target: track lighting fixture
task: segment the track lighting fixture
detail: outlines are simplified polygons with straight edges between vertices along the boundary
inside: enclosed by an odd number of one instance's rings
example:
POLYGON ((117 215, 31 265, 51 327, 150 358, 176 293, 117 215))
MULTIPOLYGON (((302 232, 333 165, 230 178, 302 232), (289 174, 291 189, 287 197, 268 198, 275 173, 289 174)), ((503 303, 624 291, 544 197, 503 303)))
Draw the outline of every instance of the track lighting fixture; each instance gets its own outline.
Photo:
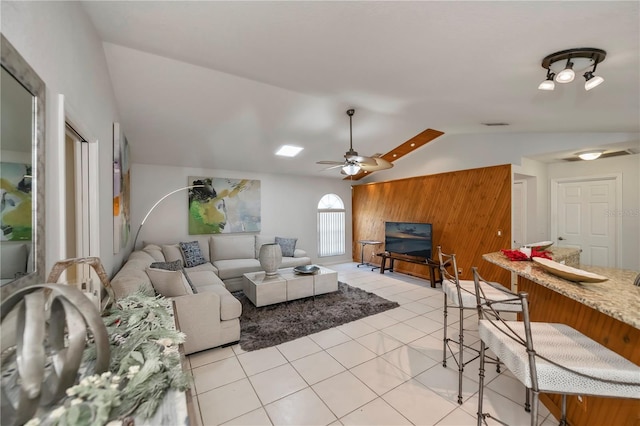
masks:
POLYGON ((575 79, 576 72, 574 68, 581 72, 593 66, 593 68, 583 74, 585 81, 585 90, 589 90, 601 84, 604 80, 601 76, 594 75, 597 65, 605 59, 606 55, 606 51, 596 48, 574 48, 553 53, 545 57, 542 61, 542 67, 547 70, 547 74, 546 78, 538 87, 539 90, 555 90, 555 82, 564 84, 569 83, 575 79), (560 69, 561 64, 564 64, 564 68, 560 69))

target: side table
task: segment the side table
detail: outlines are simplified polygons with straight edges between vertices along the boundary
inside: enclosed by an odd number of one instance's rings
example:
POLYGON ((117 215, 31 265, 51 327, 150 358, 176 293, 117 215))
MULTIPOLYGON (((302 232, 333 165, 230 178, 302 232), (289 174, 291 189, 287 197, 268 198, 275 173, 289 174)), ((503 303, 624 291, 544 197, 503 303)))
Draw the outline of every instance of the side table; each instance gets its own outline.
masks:
POLYGON ((357 265, 357 267, 364 266, 374 266, 374 270, 376 266, 369 263, 364 261, 364 256, 365 246, 368 245, 378 245, 383 243, 382 241, 372 240, 361 240, 357 241, 361 244, 361 260, 360 264, 357 265))

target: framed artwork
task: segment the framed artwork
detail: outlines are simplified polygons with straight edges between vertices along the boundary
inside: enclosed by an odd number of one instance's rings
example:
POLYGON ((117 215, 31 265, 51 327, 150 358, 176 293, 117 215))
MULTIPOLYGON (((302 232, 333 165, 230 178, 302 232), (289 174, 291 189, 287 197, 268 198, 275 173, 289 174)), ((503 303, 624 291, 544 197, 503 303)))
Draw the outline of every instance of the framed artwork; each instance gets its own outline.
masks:
POLYGON ((256 232, 261 231, 261 209, 260 180, 236 179, 209 177, 188 177, 188 185, 204 185, 204 187, 193 188, 189 189, 188 214, 189 221, 188 226, 190 235, 205 234, 256 232))
POLYGON ((113 217, 114 225, 113 246, 114 254, 118 253, 120 249, 126 247, 130 234, 130 150, 128 142, 118 123, 114 123, 113 128, 113 217))
POLYGON ((32 241, 32 166, 28 164, 2 162, 0 165, 0 190, 1 194, 0 211, 0 222, 1 232, 0 239, 3 241, 32 241))

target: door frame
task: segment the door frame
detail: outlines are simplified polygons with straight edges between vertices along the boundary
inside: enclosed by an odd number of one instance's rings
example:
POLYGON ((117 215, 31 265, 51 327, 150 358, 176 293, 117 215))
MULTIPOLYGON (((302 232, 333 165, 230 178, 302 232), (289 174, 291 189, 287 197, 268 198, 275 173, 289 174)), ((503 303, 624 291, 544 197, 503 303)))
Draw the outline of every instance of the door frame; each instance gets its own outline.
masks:
MULTIPOLYGON (((584 176, 557 178, 551 179, 550 196, 550 236, 552 241, 556 242, 558 237, 558 222, 557 218, 558 208, 558 191, 559 185, 563 183, 596 181, 607 180, 615 180, 616 193, 615 208, 618 212, 622 210, 622 173, 612 172, 612 173, 584 176)), ((622 220, 618 220, 617 215, 612 215, 616 217, 615 236, 616 240, 615 245, 616 252, 615 261, 615 266, 620 269, 621 261, 622 243, 621 239, 622 233, 622 220)))
MULTIPOLYGON (((526 179, 515 179, 512 184, 512 201, 513 197, 514 189, 516 184, 521 185, 521 220, 521 229, 523 229, 523 243, 526 244, 529 239, 528 232, 528 223, 529 219, 528 214, 528 183, 526 179)), ((512 230, 511 228, 512 237, 511 248, 517 248, 513 239, 514 232, 513 220, 515 216, 513 216, 513 206, 512 208, 512 230)))

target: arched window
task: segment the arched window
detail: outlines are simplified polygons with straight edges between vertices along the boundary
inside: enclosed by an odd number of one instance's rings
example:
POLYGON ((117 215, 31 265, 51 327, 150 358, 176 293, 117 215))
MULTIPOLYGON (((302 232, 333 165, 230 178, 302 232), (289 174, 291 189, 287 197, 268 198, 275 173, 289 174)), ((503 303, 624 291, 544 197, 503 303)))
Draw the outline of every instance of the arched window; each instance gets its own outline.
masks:
POLYGON ((337 194, 325 194, 318 203, 318 222, 317 226, 318 236, 318 256, 321 257, 341 255, 345 255, 345 210, 343 201, 337 194))

